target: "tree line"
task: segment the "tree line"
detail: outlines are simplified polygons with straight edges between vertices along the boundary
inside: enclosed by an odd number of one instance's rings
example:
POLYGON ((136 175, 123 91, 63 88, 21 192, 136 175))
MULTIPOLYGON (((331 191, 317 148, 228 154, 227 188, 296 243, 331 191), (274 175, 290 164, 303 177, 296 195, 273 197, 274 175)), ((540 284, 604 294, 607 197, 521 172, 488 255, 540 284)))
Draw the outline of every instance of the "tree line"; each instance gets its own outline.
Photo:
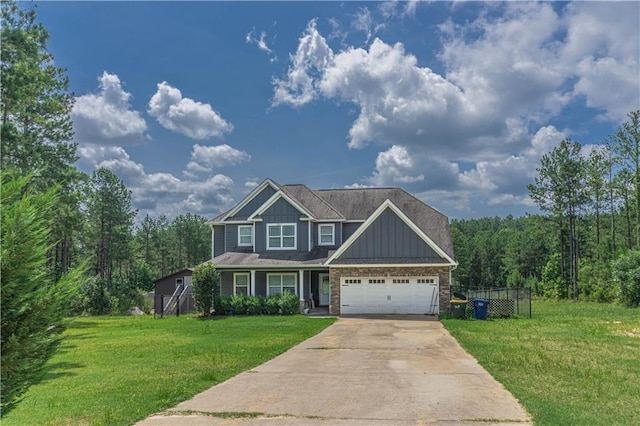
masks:
POLYGON ((452 233, 459 267, 454 273, 456 284, 463 288, 518 286, 531 287, 537 295, 563 299, 567 298, 608 302, 618 300, 629 306, 639 306, 640 299, 640 110, 628 113, 628 120, 601 144, 587 151, 577 142, 567 139, 541 158, 534 184, 528 185, 529 195, 543 213, 519 218, 488 218, 452 221, 452 233))
POLYGON ((90 176, 78 170, 74 164, 78 158, 70 114, 74 99, 65 70, 57 66, 47 47, 49 32, 38 22, 35 5, 23 6, 11 1, 2 1, 1 6, 0 96, 1 242, 1 375, 0 404, 2 417, 12 409, 30 385, 40 380, 44 363, 55 351, 70 314, 121 313, 134 305, 142 306, 142 294, 152 289, 153 280, 180 269, 193 266, 210 258, 210 231, 206 218, 191 214, 181 215, 171 220, 164 216, 153 218, 146 215, 136 227, 137 211, 131 206, 131 192, 111 170, 100 168, 90 176))

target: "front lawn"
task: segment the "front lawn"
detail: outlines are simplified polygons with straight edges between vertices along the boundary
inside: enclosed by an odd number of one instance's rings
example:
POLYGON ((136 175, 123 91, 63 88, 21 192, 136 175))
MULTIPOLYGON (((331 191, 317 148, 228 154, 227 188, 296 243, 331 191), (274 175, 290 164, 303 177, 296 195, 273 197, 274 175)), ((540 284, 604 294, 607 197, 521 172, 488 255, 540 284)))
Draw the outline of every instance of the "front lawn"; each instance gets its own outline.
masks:
POLYGON ((617 425, 636 424, 640 418, 640 310, 604 304, 544 301, 533 301, 533 319, 515 319, 480 321, 447 319, 442 321, 445 326, 467 351, 477 358, 479 362, 521 402, 538 425, 617 425))
POLYGON ((233 317, 208 320, 201 320, 188 316, 175 317, 155 320, 151 317, 92 317, 76 319, 65 333, 65 340, 57 353, 48 363, 44 380, 29 390, 24 400, 2 420, 2 425, 124 425, 131 424, 151 414, 173 406, 216 384, 266 361, 280 354, 330 325, 335 319, 312 318, 296 315, 286 316, 233 317))

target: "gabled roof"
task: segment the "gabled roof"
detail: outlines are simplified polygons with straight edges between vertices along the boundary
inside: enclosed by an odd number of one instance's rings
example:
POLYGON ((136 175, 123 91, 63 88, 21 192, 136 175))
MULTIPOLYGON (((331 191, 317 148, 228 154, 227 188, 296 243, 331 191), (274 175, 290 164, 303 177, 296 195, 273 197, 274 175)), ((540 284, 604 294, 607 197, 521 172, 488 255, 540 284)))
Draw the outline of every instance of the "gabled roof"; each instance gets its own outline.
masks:
POLYGON ((248 217, 248 221, 255 220, 259 220, 258 217, 271 207, 274 203, 280 199, 286 200, 290 205, 309 218, 313 218, 313 216, 305 207, 305 206, 297 202, 289 196, 284 190, 279 190, 270 197, 270 198, 248 217))
POLYGON ((318 190, 314 192, 331 205, 348 220, 366 220, 387 200, 391 201, 403 214, 425 234, 452 259, 454 258, 453 245, 450 234, 448 218, 444 215, 400 188, 359 188, 355 189, 318 190))
MULTIPOLYGON (((390 209, 403 221, 430 247, 440 256, 446 260, 451 265, 455 265, 456 263, 451 254, 451 256, 435 242, 415 223, 399 208, 390 200, 386 199, 349 238, 345 241, 327 261, 328 264, 337 259, 366 231, 385 210, 390 209)), ((421 204, 425 206, 425 204, 416 199, 421 204)))
POLYGON ((270 186, 277 191, 280 189, 280 185, 274 181, 268 178, 266 178, 257 186, 234 207, 231 209, 215 217, 208 222, 211 224, 224 221, 228 218, 232 216, 239 211, 245 206, 257 195, 262 191, 265 187, 270 186))

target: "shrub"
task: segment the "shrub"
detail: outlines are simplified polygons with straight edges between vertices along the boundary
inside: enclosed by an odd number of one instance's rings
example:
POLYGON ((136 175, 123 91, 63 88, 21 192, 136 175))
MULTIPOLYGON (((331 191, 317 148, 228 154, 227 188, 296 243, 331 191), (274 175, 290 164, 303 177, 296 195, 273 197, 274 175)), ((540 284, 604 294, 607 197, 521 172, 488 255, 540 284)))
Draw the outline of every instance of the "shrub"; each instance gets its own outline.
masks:
POLYGON ((214 299, 214 309, 216 315, 226 315, 231 309, 230 297, 226 296, 216 296, 214 299))
POLYGON ((278 305, 279 303, 280 312, 284 315, 291 315, 299 313, 300 309, 299 299, 296 295, 286 291, 279 295, 278 305))
POLYGON ((266 313, 269 315, 275 315, 279 313, 280 311, 279 301, 279 297, 277 296, 269 296, 264 300, 266 313))
POLYGON ((613 264, 613 276, 615 281, 619 287, 619 299, 622 304, 629 307, 633 307, 640 306, 640 251, 629 251, 618 258, 613 264))
POLYGON ((231 310, 233 310, 234 314, 239 315, 243 315, 247 313, 246 295, 237 294, 232 296, 229 301, 231 310))
POLYGON ((264 301, 263 297, 255 296, 250 296, 246 298, 246 313, 249 315, 259 315, 263 314, 265 310, 264 301))
POLYGON ((220 276, 215 267, 215 266, 209 263, 204 263, 206 264, 197 265, 193 271, 192 284, 194 290, 193 295, 195 299, 196 310, 204 315, 209 315, 213 306, 215 296, 220 293, 219 284, 220 280, 220 276))

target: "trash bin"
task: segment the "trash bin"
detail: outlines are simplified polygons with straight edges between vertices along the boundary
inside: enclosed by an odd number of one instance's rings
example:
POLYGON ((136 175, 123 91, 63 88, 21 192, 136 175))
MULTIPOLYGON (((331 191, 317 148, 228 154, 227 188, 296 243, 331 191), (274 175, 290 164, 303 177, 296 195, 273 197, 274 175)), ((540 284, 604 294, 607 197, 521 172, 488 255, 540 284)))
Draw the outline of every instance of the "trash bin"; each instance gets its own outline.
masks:
POLYGON ((477 299, 473 299, 473 315, 474 319, 481 320, 486 320, 488 312, 488 308, 490 301, 486 299, 475 298, 477 299))
POLYGON ((450 309, 452 317, 456 319, 464 319, 466 316, 466 312, 467 300, 455 299, 450 300, 450 309))

